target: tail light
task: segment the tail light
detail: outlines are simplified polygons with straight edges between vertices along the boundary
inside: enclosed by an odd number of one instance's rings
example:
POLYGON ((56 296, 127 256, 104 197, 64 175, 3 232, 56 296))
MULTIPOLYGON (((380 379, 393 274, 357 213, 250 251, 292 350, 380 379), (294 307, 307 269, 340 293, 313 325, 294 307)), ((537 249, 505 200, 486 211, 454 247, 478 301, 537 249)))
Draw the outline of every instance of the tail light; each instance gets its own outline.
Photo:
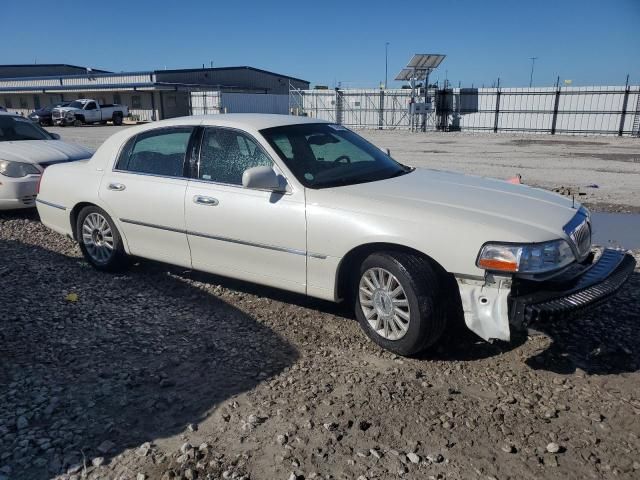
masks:
POLYGON ((44 171, 43 171, 38 180, 36 186, 36 195, 39 194, 40 190, 41 181, 42 181, 44 175, 44 171))

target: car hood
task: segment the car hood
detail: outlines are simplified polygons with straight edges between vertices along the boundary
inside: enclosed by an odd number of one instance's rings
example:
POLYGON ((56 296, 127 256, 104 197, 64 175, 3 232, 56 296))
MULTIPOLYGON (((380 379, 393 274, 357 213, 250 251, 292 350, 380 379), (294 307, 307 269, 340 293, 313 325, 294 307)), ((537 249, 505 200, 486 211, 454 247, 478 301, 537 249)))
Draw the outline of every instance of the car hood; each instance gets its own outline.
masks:
POLYGON ((524 185, 514 185, 502 180, 435 170, 417 168, 408 174, 385 180, 315 191, 325 193, 323 200, 332 203, 337 209, 341 205, 351 205, 354 210, 381 215, 405 218, 410 221, 420 221, 427 216, 437 215, 459 220, 468 220, 474 223, 490 223, 504 227, 520 224, 528 231, 534 229, 542 232, 541 237, 556 238, 562 232, 562 228, 576 213, 580 204, 557 194, 524 185), (349 201, 340 198, 344 195, 350 196, 349 201))
POLYGON ((4 160, 35 164, 55 162, 60 162, 87 159, 93 155, 93 151, 81 146, 67 143, 59 140, 22 140, 24 141, 0 142, 0 159, 4 160))

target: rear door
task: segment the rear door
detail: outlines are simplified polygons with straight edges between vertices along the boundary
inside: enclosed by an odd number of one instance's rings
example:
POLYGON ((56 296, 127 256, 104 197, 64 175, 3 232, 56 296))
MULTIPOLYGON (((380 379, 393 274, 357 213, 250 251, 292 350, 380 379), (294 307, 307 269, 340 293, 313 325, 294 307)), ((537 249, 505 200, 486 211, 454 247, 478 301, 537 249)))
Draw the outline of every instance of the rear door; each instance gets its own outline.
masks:
POLYGON ((123 148, 113 170, 104 174, 100 189, 100 196, 110 209, 123 232, 129 247, 131 254, 147 258, 187 267, 191 267, 191 258, 186 235, 184 211, 184 199, 188 181, 184 174, 185 160, 194 130, 190 125, 181 127, 160 128, 143 132, 128 141, 123 148))

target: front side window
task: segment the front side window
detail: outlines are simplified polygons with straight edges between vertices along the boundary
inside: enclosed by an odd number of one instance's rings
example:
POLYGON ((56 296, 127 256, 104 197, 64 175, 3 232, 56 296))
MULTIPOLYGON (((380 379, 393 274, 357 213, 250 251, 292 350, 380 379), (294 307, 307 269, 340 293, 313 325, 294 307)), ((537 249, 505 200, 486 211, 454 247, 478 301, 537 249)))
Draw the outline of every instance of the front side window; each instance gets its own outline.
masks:
POLYGON ((85 109, 88 110, 95 110, 97 107, 95 102, 89 102, 86 107, 85 109))
POLYGON ((242 185, 242 175, 245 170, 257 166, 273 166, 270 158, 256 143, 251 137, 237 130, 218 128, 205 128, 202 140, 198 175, 198 179, 233 185, 242 185))
POLYGON ((302 184, 309 188, 324 188, 383 180, 411 172, 410 168, 398 163, 375 146, 353 132, 339 125, 318 123, 281 126, 262 130, 262 134, 302 184))
POLYGON ((119 170, 163 176, 179 177, 183 176, 184 162, 193 128, 189 127, 173 128, 148 131, 138 135, 127 143, 121 153, 116 168, 119 170))

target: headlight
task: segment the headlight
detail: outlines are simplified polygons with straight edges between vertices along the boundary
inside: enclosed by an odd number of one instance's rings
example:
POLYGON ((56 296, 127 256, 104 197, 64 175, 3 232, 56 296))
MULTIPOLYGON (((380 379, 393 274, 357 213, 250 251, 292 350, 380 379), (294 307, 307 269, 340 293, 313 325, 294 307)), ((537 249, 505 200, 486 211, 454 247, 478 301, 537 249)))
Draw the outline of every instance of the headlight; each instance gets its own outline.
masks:
POLYGON ((557 240, 541 243, 516 245, 493 243, 484 244, 478 256, 477 266, 486 270, 535 274, 547 272, 561 268, 573 262, 575 257, 571 248, 565 240, 557 240))
POLYGON ((25 176, 33 174, 40 174, 40 172, 33 164, 3 160, 0 160, 0 174, 8 177, 17 178, 25 177, 25 176))

